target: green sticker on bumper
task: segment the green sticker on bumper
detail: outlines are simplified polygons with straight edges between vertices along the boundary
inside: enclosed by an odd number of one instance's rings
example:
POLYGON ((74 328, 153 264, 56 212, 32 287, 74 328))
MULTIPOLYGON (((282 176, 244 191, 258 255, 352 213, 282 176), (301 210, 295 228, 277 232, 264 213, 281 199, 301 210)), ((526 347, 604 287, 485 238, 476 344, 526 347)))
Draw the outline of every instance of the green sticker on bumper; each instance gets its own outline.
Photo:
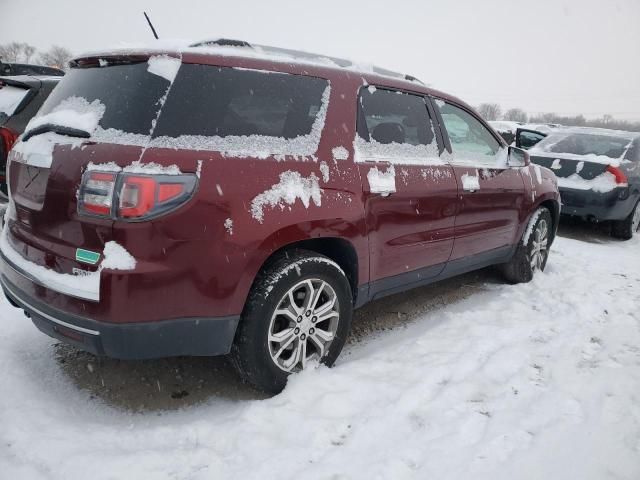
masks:
POLYGON ((98 262, 100 258, 100 254, 95 252, 90 251, 78 248, 76 251, 76 261, 89 264, 94 265, 98 262))

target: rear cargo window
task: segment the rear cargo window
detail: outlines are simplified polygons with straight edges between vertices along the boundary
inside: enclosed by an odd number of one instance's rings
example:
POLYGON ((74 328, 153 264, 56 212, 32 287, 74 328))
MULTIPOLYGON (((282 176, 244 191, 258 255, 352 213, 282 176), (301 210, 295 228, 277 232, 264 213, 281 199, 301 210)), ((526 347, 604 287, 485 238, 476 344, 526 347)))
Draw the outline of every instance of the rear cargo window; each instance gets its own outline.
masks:
POLYGON ((12 115, 28 93, 28 89, 16 87, 11 85, 0 85, 0 118, 5 117, 9 117, 12 115))
POLYGON ((213 137, 248 136, 254 135, 290 139, 310 134, 314 123, 323 104, 323 94, 328 86, 328 81, 316 77, 203 65, 183 64, 174 83, 154 133, 154 137, 204 136, 213 137))
POLYGON ((149 135, 155 118, 160 107, 159 100, 165 95, 168 85, 167 80, 147 71, 147 61, 142 62, 104 67, 71 68, 40 109, 39 116, 49 113, 70 97, 82 97, 89 103, 97 100, 106 107, 99 124, 103 129, 113 129, 129 133, 149 135))
POLYGON ((537 144, 536 148, 547 152, 572 154, 579 155, 601 155, 616 159, 622 157, 631 142, 630 139, 606 135, 599 135, 578 133, 564 134, 559 133, 550 135, 537 144))

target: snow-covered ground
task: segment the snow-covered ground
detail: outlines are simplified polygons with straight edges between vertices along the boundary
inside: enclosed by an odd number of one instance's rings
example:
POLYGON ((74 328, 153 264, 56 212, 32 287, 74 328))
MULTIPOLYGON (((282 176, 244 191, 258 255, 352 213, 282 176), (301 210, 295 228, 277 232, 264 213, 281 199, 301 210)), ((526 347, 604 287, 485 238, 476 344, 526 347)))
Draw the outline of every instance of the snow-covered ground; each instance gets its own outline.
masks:
MULTIPOLYGON (((597 237, 595 243, 561 237, 554 246, 547 271, 528 285, 510 286, 488 281, 466 298, 419 315, 402 328, 381 332, 349 347, 334 369, 319 368, 294 376, 283 393, 271 399, 230 400, 211 395, 205 402, 178 410, 132 412, 106 404, 104 400, 77 386, 59 361, 52 340, 39 333, 21 313, 0 301, 0 479, 23 479, 308 479, 636 479, 640 478, 640 239, 624 243, 597 237)), ((383 300, 375 308, 385 309, 383 300)))

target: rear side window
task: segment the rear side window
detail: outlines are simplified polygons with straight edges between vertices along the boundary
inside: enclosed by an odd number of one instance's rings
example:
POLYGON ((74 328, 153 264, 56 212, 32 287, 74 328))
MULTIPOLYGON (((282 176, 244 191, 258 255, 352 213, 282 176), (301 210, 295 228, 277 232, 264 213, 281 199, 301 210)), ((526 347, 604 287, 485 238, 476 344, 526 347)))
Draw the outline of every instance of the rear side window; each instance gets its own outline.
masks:
POLYGON ((458 162, 494 166, 502 166, 506 164, 506 157, 502 152, 507 152, 493 135, 481 122, 468 112, 461 108, 441 100, 435 100, 440 112, 447 132, 450 139, 454 161, 458 162))
POLYGON ((182 135, 216 137, 247 136, 253 135, 293 139, 310 134, 323 104, 323 95, 328 87, 328 81, 320 78, 298 75, 203 65, 183 64, 174 83, 154 133, 154 137, 178 137, 182 135))
POLYGON ((424 163, 439 157, 439 153, 432 123, 423 97, 398 91, 368 87, 361 90, 359 100, 359 108, 357 129, 358 133, 357 146, 360 160, 386 160, 398 163, 424 163))
POLYGON ((28 89, 18 87, 4 84, 5 85, 0 84, 0 119, 8 117, 12 115, 28 93, 28 89))

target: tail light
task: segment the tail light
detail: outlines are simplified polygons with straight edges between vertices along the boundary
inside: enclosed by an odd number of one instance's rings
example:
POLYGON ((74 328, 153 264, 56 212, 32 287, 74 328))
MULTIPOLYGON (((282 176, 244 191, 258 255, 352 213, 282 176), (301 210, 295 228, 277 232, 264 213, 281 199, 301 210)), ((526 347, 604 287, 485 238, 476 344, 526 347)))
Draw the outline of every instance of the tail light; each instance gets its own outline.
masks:
POLYGON ((628 182, 627 176, 625 174, 620 168, 613 166, 609 165, 606 170, 615 176, 616 184, 627 184, 628 182))
POLYGON ((170 212, 188 201, 194 192, 197 184, 197 177, 191 174, 171 175, 148 175, 94 171, 89 171, 84 174, 79 193, 78 209, 80 214, 85 214, 129 221, 144 220, 170 212))
POLYGON ((18 134, 7 128, 3 127, 4 128, 0 128, 0 141, 1 145, 0 152, 0 162, 4 163, 2 170, 0 170, 0 183, 4 183, 6 180, 6 163, 8 156, 8 154, 12 147, 18 139, 18 134))

